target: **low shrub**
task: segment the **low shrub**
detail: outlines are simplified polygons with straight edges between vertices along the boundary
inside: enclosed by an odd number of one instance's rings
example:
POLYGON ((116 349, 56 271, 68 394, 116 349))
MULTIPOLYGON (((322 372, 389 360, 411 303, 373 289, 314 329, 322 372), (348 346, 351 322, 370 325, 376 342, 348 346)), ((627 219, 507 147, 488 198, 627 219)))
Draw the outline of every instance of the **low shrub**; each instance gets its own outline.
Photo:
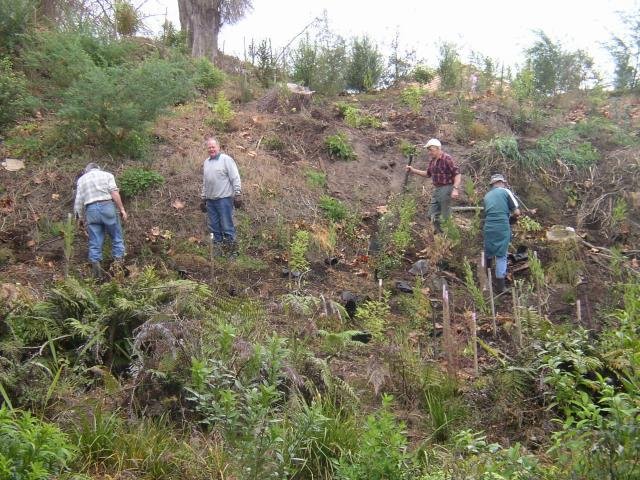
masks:
MULTIPOLYGON (((84 36, 79 34, 67 32, 59 32, 46 30, 39 32, 31 38, 22 56, 26 71, 30 74, 39 82, 43 82, 46 86, 44 90, 47 96, 58 98, 62 92, 95 68, 96 64, 84 47, 84 36)), ((92 94, 97 92, 91 90, 92 94)))
POLYGON ((81 34, 79 40, 83 49, 92 59, 95 65, 101 67, 106 67, 121 66, 130 62, 134 59, 137 61, 142 61, 155 53, 155 49, 150 47, 149 44, 143 43, 130 38, 126 38, 114 39, 110 37, 81 34))
POLYGON ((206 58, 201 58, 195 61, 195 70, 194 83, 197 88, 204 90, 212 90, 218 88, 223 84, 225 77, 224 73, 216 67, 206 58))
POLYGON ((579 168, 587 168, 595 163, 600 159, 600 155, 597 149, 592 145, 590 141, 583 141, 576 129, 571 127, 562 127, 548 135, 540 138, 536 143, 534 148, 525 153, 525 158, 528 164, 533 165, 549 165, 559 161, 565 164, 579 168))
POLYGON ((345 452, 339 462, 336 478, 343 480, 376 479, 392 479, 399 480, 413 478, 410 467, 409 456, 407 452, 408 442, 405 430, 405 425, 395 419, 391 411, 392 397, 384 394, 381 410, 367 416, 365 425, 360 440, 358 449, 353 452, 345 452))
POLYGON ((400 151, 403 156, 407 158, 414 156, 418 153, 418 146, 408 141, 403 139, 400 143, 399 148, 400 151))
POLYGON ((281 138, 276 135, 270 135, 263 138, 262 144, 264 148, 270 151, 282 151, 286 147, 285 142, 281 138))
POLYGON ((455 134, 457 139, 462 142, 467 142, 473 139, 472 129, 474 128, 475 120, 475 113, 467 104, 461 104, 456 113, 456 121, 457 125, 455 134))
POLYGON ((538 232, 542 231, 542 227, 539 222, 530 217, 526 215, 522 215, 518 220, 518 228, 523 230, 525 232, 529 233, 534 232, 538 232))
POLYGON ((183 64, 161 59, 150 59, 134 67, 124 67, 94 68, 65 92, 65 103, 59 113, 62 123, 60 127, 61 133, 70 144, 90 142, 103 146, 114 153, 128 155, 134 158, 142 158, 147 152, 149 144, 148 128, 153 120, 170 106, 187 99, 193 94, 192 79, 186 71, 183 64))
POLYGON ((318 205, 319 207, 324 213, 327 218, 335 222, 338 222, 346 218, 348 210, 345 204, 339 200, 335 198, 325 195, 320 198, 318 205))
POLYGON ((422 104, 425 94, 424 89, 418 86, 412 86, 404 89, 401 93, 401 99, 402 103, 406 105, 415 113, 419 113, 422 108, 422 104))
POLYGON ((490 146, 500 158, 505 160, 520 161, 521 157, 516 136, 497 136, 490 142, 490 146))
POLYGON ((42 158, 51 153, 51 150, 54 145, 55 141, 48 142, 49 132, 42 131, 43 124, 34 122, 23 122, 8 131, 6 135, 5 147, 8 155, 14 158, 28 158, 33 160, 42 158))
POLYGON ((124 197, 131 198, 144 192, 154 187, 162 185, 164 182, 164 177, 157 172, 139 168, 128 168, 118 178, 118 184, 121 192, 124 197))
POLYGON ((23 73, 12 70, 11 60, 5 57, 0 59, 0 132, 22 116, 29 112, 29 110, 35 106, 35 100, 29 93, 27 87, 27 80, 23 73))
POLYGON ((302 230, 298 230, 295 234, 290 246, 290 250, 289 267, 291 272, 297 272, 304 273, 309 269, 310 265, 306 257, 309 248, 310 240, 310 235, 308 231, 302 230))
POLYGON ((637 144, 638 140, 630 133, 620 126, 608 119, 600 117, 589 117, 575 124, 573 128, 580 137, 599 145, 604 145, 609 147, 626 146, 631 146, 637 144))
POLYGON ((209 105, 214 117, 208 122, 217 129, 224 131, 228 129, 232 120, 235 116, 231 103, 223 92, 219 92, 213 105, 209 105))
POLYGON ((74 456, 74 450, 67 437, 58 427, 40 420, 28 412, 10 411, 3 405, 0 409, 0 478, 10 480, 26 479, 33 480, 45 480, 60 473, 65 466, 74 456))
POLYGON ((364 128, 368 127, 375 128, 381 128, 382 123, 378 118, 372 115, 362 113, 357 107, 341 102, 336 105, 341 114, 344 118, 346 124, 351 127, 356 128, 364 128))
POLYGON ((355 160, 357 157, 355 152, 349 142, 347 136, 343 133, 336 133, 338 134, 331 135, 325 138, 325 145, 330 156, 333 157, 344 160, 355 160))
POLYGON ((2 268, 13 263, 15 260, 15 256, 13 252, 13 251, 8 248, 4 247, 0 247, 0 268, 2 268))
POLYGON ((491 133, 488 126, 478 121, 473 121, 469 129, 469 139, 475 141, 488 139, 490 137, 491 133))
POLYGON ((305 174, 306 180, 308 185, 313 188, 325 188, 327 185, 327 176, 324 172, 316 170, 310 169, 306 169, 305 174))
POLYGON ((33 10, 37 3, 35 0, 0 0, 0 53, 12 53, 21 43, 33 17, 33 10))
POLYGON ((428 84, 434 79, 436 74, 435 70, 423 65, 417 65, 414 69, 412 74, 414 79, 418 82, 422 84, 428 84))

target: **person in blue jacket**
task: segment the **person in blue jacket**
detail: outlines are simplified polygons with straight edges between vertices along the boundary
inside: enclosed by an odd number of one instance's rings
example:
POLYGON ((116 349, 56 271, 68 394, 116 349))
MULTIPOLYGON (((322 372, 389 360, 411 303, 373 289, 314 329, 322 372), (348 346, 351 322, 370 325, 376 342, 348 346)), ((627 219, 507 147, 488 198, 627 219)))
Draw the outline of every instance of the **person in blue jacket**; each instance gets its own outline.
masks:
POLYGON ((495 257, 495 274, 497 289, 500 293, 506 289, 505 282, 507 267, 507 251, 511 239, 510 216, 517 218, 520 214, 518 202, 515 196, 506 186, 506 181, 503 175, 497 174, 491 176, 490 183, 491 189, 484 197, 484 247, 485 255, 488 260, 495 257))

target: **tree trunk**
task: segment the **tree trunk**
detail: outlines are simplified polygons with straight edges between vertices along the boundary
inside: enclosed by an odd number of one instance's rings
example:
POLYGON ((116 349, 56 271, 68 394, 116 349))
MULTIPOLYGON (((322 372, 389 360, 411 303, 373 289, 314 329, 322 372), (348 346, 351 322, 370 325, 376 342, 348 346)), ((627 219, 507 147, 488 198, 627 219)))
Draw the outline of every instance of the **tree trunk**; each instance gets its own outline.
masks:
POLYGON ((44 18, 49 21, 52 26, 56 24, 58 9, 57 0, 40 0, 37 5, 38 5, 37 10, 38 15, 44 18))
POLYGON ((187 32, 187 41, 193 57, 205 57, 213 62, 217 56, 218 50, 218 35, 221 24, 219 2, 215 0, 178 0, 181 28, 187 32))

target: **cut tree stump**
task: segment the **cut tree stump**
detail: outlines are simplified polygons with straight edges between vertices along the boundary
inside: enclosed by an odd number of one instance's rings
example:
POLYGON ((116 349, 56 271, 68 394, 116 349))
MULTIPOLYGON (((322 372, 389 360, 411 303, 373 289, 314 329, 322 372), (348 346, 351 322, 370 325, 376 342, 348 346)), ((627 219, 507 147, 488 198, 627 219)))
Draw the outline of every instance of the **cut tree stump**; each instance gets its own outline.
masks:
POLYGON ((282 112, 299 112, 310 107, 312 96, 315 93, 307 87, 291 83, 277 86, 268 91, 257 103, 259 111, 269 113, 282 112))

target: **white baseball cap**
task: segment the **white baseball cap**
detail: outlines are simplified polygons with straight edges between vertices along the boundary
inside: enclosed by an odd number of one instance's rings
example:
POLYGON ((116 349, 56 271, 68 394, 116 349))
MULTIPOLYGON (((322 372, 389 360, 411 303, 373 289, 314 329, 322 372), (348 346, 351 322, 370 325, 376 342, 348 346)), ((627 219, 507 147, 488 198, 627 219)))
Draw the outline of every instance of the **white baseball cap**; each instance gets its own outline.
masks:
POLYGON ((441 143, 438 139, 434 138, 432 138, 426 143, 425 147, 428 148, 432 146, 434 146, 440 148, 441 148, 441 143))

